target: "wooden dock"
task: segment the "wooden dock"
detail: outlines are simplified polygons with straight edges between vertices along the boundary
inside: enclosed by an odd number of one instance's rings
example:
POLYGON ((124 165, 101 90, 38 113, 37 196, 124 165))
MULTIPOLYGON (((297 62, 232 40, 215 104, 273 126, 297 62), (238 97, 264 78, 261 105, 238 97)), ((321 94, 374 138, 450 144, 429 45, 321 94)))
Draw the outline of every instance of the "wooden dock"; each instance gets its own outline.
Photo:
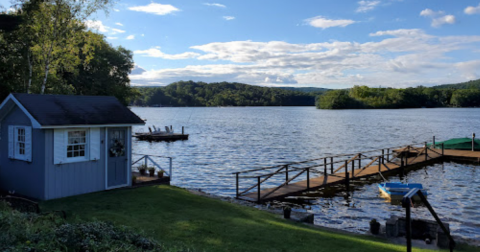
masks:
POLYGON ((319 158, 306 161, 286 164, 278 166, 269 167, 234 173, 236 176, 237 185, 236 189, 237 193, 237 198, 257 202, 263 202, 298 194, 305 191, 313 190, 338 184, 345 184, 348 190, 350 181, 393 172, 398 172, 404 169, 408 169, 443 160, 450 160, 454 161, 458 160, 480 162, 480 151, 454 150, 444 150, 443 146, 429 147, 425 142, 424 146, 418 147, 411 145, 398 148, 393 148, 370 151, 375 153, 369 156, 361 153, 319 158), (275 176, 285 176, 285 182, 277 187, 262 189, 261 184, 275 176), (240 179, 256 179, 256 184, 240 192, 240 179), (292 181, 297 178, 302 174, 306 175, 306 179, 293 183, 292 181), (367 163, 362 167, 362 161, 367 163), (334 163, 334 158, 337 159, 334 163))

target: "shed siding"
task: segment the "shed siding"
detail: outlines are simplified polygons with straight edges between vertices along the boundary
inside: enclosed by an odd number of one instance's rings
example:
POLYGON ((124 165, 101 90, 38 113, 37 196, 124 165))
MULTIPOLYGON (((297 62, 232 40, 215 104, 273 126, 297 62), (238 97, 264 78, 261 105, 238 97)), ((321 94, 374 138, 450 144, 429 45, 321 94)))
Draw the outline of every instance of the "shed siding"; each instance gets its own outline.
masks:
POLYGON ((44 148, 45 138, 43 130, 39 129, 32 129, 32 162, 29 162, 18 160, 8 158, 8 126, 13 125, 32 126, 29 118, 24 114, 22 110, 15 106, 1 122, 0 138, 0 189, 7 191, 15 191, 16 194, 22 195, 38 199, 45 199, 44 190, 44 185, 45 171, 43 165, 45 162, 45 152, 44 148))
POLYGON ((102 141, 100 147, 100 160, 71 163, 56 165, 54 163, 54 131, 50 129, 45 131, 45 199, 51 199, 58 198, 81 194, 105 190, 105 128, 101 128, 100 133, 100 138, 102 141))

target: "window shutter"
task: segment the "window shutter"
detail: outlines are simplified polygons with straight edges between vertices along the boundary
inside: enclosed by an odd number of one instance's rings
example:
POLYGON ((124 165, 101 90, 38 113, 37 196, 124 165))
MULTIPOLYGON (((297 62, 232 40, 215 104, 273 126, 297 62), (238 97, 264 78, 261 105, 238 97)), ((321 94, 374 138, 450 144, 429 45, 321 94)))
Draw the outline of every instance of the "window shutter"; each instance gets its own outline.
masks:
POLYGON ((8 125, 8 154, 9 158, 14 158, 14 127, 10 125, 9 127, 8 125))
POLYGON ((66 156, 66 147, 65 134, 65 130, 61 129, 55 129, 54 132, 54 164, 61 164, 65 162, 66 156))
POLYGON ((90 160, 100 160, 100 141, 101 143, 100 134, 100 128, 91 128, 90 131, 90 143, 89 141, 90 149, 90 160))
POLYGON ((25 160, 31 162, 32 160, 32 128, 30 127, 25 127, 25 160))

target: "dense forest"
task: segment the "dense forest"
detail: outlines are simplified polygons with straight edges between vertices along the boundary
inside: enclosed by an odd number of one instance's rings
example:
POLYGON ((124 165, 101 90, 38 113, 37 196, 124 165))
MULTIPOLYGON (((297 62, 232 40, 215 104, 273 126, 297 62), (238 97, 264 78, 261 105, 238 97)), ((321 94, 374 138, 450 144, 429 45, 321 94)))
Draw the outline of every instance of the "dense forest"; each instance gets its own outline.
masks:
POLYGON ((0 100, 3 100, 10 92, 27 93, 55 94, 98 95, 113 95, 126 105, 135 93, 130 86, 129 74, 133 66, 132 52, 122 47, 113 47, 106 41, 104 36, 88 30, 84 22, 97 11, 102 10, 106 12, 113 6, 110 0, 87 0, 83 1, 63 0, 16 0, 12 9, 7 12, 0 13, 0 100))
POLYGON ((143 87, 135 88, 139 94, 131 103, 131 105, 140 106, 313 106, 315 103, 315 94, 311 94, 297 91, 286 90, 279 88, 272 88, 256 86, 238 83, 231 83, 225 82, 208 84, 203 82, 185 81, 179 81, 164 87, 143 87))
POLYGON ((393 108, 452 107, 476 107, 480 106, 480 80, 463 83, 443 85, 428 88, 421 86, 414 88, 399 89, 389 88, 372 88, 365 86, 355 86, 348 90, 331 90, 318 97, 316 103, 316 107, 320 109, 350 109, 393 108))

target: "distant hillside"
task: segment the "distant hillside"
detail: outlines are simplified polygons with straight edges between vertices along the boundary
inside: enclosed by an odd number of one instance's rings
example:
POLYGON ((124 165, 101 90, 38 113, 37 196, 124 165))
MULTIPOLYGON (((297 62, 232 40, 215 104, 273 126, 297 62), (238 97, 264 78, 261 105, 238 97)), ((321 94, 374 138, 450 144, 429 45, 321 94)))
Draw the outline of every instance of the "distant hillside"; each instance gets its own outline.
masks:
POLYGON ((317 95, 320 95, 331 89, 324 88, 308 87, 279 87, 282 89, 294 91, 304 92, 305 93, 309 93, 317 95))
POLYGON ((210 83, 187 81, 179 81, 164 87, 134 87, 137 93, 137 98, 132 101, 130 105, 139 106, 314 106, 316 94, 297 91, 287 90, 280 88, 275 88, 263 87, 238 83, 230 83, 226 82, 216 83, 210 83))
POLYGON ((469 80, 471 81, 455 84, 446 84, 434 86, 434 88, 444 89, 448 88, 461 89, 480 89, 480 79, 476 80, 469 80))

